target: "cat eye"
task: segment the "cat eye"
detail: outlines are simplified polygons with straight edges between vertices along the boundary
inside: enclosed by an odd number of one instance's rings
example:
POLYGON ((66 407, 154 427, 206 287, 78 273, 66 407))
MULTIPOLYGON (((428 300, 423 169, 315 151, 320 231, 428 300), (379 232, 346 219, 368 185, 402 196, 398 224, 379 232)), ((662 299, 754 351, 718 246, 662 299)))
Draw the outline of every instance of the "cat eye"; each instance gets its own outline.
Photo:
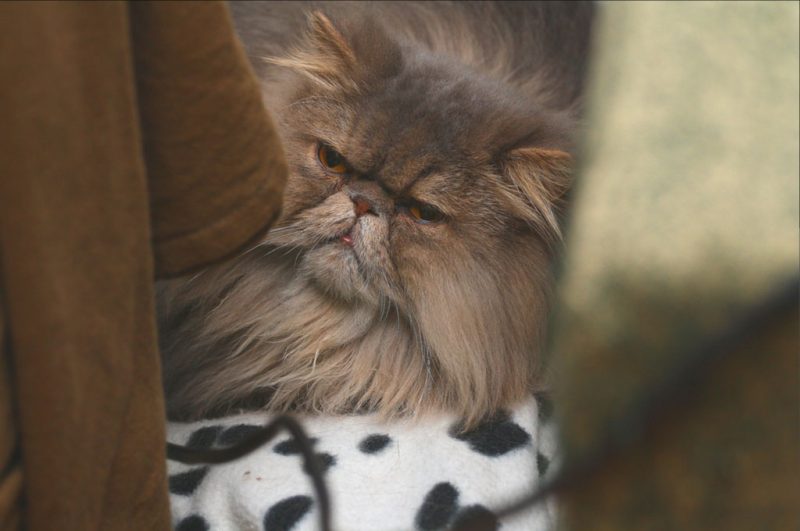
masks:
POLYGON ((419 202, 415 202, 406 207, 409 215, 418 222, 423 223, 436 223, 442 221, 444 218, 444 214, 439 210, 431 205, 419 202))
POLYGON ((344 157, 338 152, 329 146, 320 143, 317 153, 320 163, 328 170, 337 174, 345 174, 348 170, 348 166, 344 157))

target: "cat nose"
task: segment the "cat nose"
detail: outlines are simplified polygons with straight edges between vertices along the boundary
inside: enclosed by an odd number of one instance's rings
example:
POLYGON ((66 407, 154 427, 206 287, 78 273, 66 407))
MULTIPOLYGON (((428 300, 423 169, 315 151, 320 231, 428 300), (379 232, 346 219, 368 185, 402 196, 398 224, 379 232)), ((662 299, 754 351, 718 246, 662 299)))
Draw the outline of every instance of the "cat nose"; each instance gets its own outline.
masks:
POLYGON ((389 210, 388 200, 384 195, 382 190, 375 182, 369 181, 358 180, 348 184, 344 191, 353 203, 354 213, 359 218, 369 214, 376 216, 384 216, 389 210))
POLYGON ((354 210, 357 217, 360 217, 366 214, 376 215, 376 213, 369 202, 365 198, 361 196, 350 197, 354 204, 354 210))

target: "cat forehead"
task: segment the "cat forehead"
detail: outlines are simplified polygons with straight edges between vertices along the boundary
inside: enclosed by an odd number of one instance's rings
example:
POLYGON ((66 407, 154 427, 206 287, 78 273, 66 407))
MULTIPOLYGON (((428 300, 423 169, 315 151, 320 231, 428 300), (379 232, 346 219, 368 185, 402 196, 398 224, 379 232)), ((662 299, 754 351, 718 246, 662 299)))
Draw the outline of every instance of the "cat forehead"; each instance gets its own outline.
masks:
POLYGON ((485 77, 462 66, 445 64, 436 58, 423 54, 413 60, 404 60, 404 67, 389 78, 380 79, 360 91, 334 91, 311 84, 290 106, 295 109, 295 123, 307 136, 329 144, 342 153, 354 169, 380 179, 391 191, 405 190, 414 182, 424 183, 426 176, 436 172, 452 175, 484 167, 504 151, 526 142, 541 143, 552 148, 552 132, 561 131, 528 100, 503 83, 485 77))
MULTIPOLYGON (((439 68, 411 68, 365 91, 357 92, 317 90, 313 87, 298 96, 289 106, 296 122, 311 135, 327 137, 338 149, 357 148, 363 158, 369 161, 376 158, 369 153, 374 150, 384 153, 389 150, 426 159, 455 157, 488 155, 542 128, 542 120, 531 112, 532 106, 495 83, 491 84, 439 68)), ((359 154, 343 153, 353 159, 359 154)))

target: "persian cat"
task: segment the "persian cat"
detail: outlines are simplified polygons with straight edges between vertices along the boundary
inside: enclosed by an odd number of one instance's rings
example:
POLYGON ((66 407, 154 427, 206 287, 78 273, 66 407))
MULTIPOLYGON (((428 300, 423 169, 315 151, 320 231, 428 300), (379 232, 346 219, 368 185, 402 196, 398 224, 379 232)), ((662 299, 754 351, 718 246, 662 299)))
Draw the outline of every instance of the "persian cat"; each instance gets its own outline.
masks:
POLYGON ((266 238, 234 259, 191 277, 159 285, 160 335, 169 418, 188 420, 250 408, 335 414, 366 410, 382 412, 387 418, 445 412, 462 416, 467 426, 530 395, 541 379, 540 353, 551 285, 551 264, 560 239, 559 218, 570 182, 571 160, 593 8, 585 3, 266 3, 244 2, 231 5, 235 24, 263 84, 266 104, 276 117, 290 169, 281 217, 266 238))

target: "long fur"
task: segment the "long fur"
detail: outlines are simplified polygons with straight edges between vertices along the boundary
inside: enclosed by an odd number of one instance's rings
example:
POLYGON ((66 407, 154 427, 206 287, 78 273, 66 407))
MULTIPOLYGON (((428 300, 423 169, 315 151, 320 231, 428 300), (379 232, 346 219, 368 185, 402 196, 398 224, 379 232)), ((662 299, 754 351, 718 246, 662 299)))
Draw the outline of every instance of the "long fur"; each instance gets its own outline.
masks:
POLYGON ((278 117, 291 171, 283 215, 267 238, 234 260, 189 278, 159 285, 159 313, 168 412, 171 418, 191 419, 255 406, 277 411, 343 413, 372 408, 390 416, 450 411, 464 416, 466 428, 492 412, 522 399, 541 382, 540 350, 551 285, 550 267, 560 234, 558 213, 569 182, 569 169, 591 10, 588 6, 423 3, 327 4, 247 2, 232 6, 238 28, 264 82, 266 102, 278 117), (443 224, 417 224, 401 209, 407 195, 435 204, 447 216, 443 224), (327 174, 316 159, 318 141, 334 147, 354 166, 347 177, 327 174), (356 197, 370 201, 371 214, 358 216, 353 206, 356 197), (352 250, 338 241, 344 234, 352 235, 352 250))

